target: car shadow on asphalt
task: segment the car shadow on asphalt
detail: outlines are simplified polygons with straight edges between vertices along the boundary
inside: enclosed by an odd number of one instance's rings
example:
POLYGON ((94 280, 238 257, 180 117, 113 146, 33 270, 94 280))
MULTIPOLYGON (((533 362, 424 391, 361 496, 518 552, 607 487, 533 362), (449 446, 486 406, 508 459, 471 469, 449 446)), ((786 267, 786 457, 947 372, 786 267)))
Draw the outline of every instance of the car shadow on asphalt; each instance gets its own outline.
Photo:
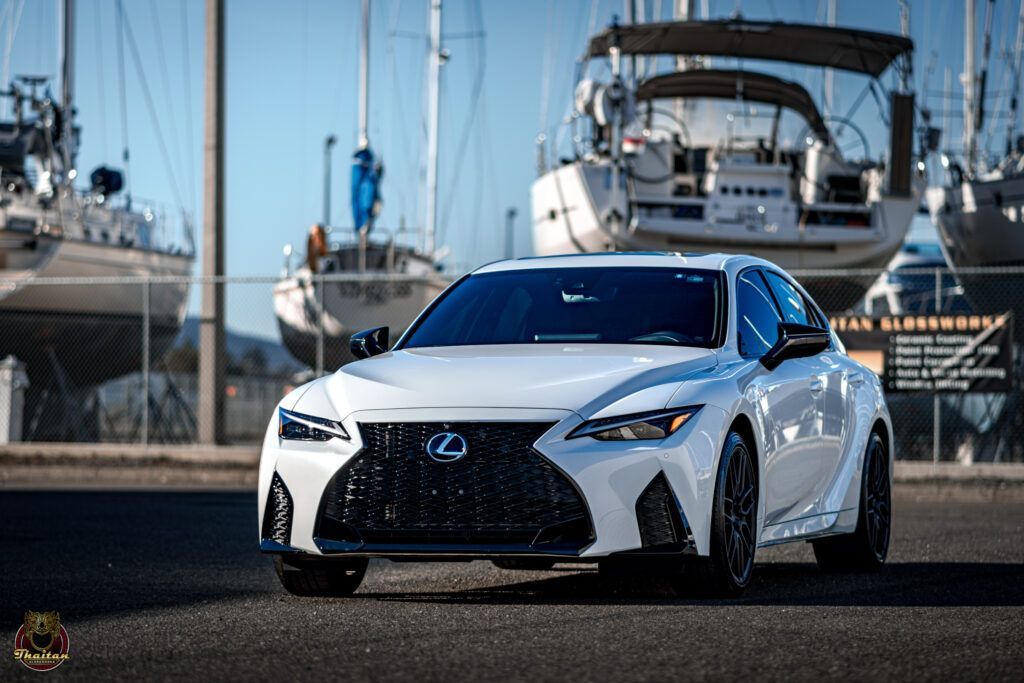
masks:
POLYGON ((358 592, 354 598, 392 602, 417 602, 447 604, 511 605, 534 604, 704 604, 810 606, 948 607, 967 606, 1024 606, 1024 564, 994 563, 909 562, 889 564, 878 573, 825 574, 812 563, 770 563, 757 566, 754 581, 740 599, 724 601, 705 598, 695 591, 692 595, 675 596, 664 579, 636 577, 609 579, 592 570, 578 570, 537 572, 536 577, 523 580, 527 572, 509 572, 509 583, 463 590, 415 592, 358 592))

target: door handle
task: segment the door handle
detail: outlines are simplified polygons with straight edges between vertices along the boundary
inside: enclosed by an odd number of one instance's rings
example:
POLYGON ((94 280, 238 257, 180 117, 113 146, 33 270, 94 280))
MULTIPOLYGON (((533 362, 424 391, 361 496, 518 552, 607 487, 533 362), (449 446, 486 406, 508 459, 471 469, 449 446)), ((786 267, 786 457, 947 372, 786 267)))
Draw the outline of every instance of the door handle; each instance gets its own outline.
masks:
POLYGON ((864 381, 864 377, 862 373, 859 372, 849 373, 848 381, 851 386, 856 386, 862 384, 864 381))
POLYGON ((823 383, 820 378, 815 377, 810 380, 809 388, 812 393, 817 393, 823 391, 823 383))

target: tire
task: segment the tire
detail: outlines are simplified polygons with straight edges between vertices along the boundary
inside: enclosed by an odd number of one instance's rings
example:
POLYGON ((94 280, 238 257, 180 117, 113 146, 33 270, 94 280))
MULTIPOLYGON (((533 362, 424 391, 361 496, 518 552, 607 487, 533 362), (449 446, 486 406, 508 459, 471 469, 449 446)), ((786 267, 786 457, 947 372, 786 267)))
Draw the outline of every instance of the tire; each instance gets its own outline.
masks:
POLYGON ((493 565, 501 569, 512 570, 551 570, 556 563, 556 560, 543 558, 501 558, 492 560, 493 565))
POLYGON ((708 556, 687 558, 684 572, 671 578, 672 586, 677 594, 697 593, 708 596, 730 598, 739 596, 748 586, 752 577, 756 544, 758 489, 755 459, 748 445, 740 434, 731 431, 726 438, 719 464, 712 510, 710 537, 710 552, 708 556))
POLYGON ((860 500, 857 525, 854 532, 813 541, 812 545, 819 568, 829 572, 878 571, 887 559, 891 532, 891 483, 889 475, 889 460, 885 443, 879 434, 872 433, 867 447, 861 483, 860 500))
POLYGON ((291 594, 304 597, 341 597, 350 595, 356 591, 364 578, 368 563, 367 558, 349 558, 337 560, 315 561, 311 560, 287 562, 280 556, 275 556, 274 562, 277 575, 283 587, 291 594))

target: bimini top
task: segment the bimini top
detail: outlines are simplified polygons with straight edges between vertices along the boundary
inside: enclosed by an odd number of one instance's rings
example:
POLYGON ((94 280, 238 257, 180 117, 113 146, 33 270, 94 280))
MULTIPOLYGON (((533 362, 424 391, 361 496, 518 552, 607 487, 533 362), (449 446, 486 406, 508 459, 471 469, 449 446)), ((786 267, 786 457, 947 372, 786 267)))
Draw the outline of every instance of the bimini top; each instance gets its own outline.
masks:
POLYGON ((638 86, 636 97, 638 101, 668 98, 689 98, 734 99, 778 105, 792 110, 803 116, 812 130, 823 140, 830 140, 829 131, 811 96, 802 85, 767 74, 734 70, 696 69, 655 76, 644 81, 638 86))
POLYGON ((723 20, 645 23, 609 28, 591 39, 587 54, 592 57, 607 55, 616 33, 622 54, 708 55, 780 61, 847 70, 877 77, 898 57, 913 50, 913 42, 908 38, 896 35, 846 28, 779 22, 760 22, 737 18, 723 20))

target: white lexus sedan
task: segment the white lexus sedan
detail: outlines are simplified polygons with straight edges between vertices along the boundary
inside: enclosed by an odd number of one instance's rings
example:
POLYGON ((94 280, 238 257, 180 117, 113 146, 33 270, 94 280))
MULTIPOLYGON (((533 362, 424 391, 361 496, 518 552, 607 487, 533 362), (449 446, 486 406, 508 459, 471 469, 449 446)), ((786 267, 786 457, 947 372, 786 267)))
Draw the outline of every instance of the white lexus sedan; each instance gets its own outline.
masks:
POLYGON ((390 349, 386 327, 353 335, 352 350, 361 359, 297 389, 281 400, 265 434, 259 478, 261 550, 272 555, 285 589, 298 595, 345 595, 358 589, 370 557, 422 561, 489 559, 502 568, 549 568, 556 562, 594 562, 606 573, 664 573, 676 590, 736 596, 750 583, 757 548, 791 541, 810 541, 823 570, 877 570, 887 557, 891 519, 892 427, 878 377, 848 356, 823 314, 800 286, 772 263, 746 256, 630 253, 517 259, 487 265, 458 280, 436 299, 390 349))

